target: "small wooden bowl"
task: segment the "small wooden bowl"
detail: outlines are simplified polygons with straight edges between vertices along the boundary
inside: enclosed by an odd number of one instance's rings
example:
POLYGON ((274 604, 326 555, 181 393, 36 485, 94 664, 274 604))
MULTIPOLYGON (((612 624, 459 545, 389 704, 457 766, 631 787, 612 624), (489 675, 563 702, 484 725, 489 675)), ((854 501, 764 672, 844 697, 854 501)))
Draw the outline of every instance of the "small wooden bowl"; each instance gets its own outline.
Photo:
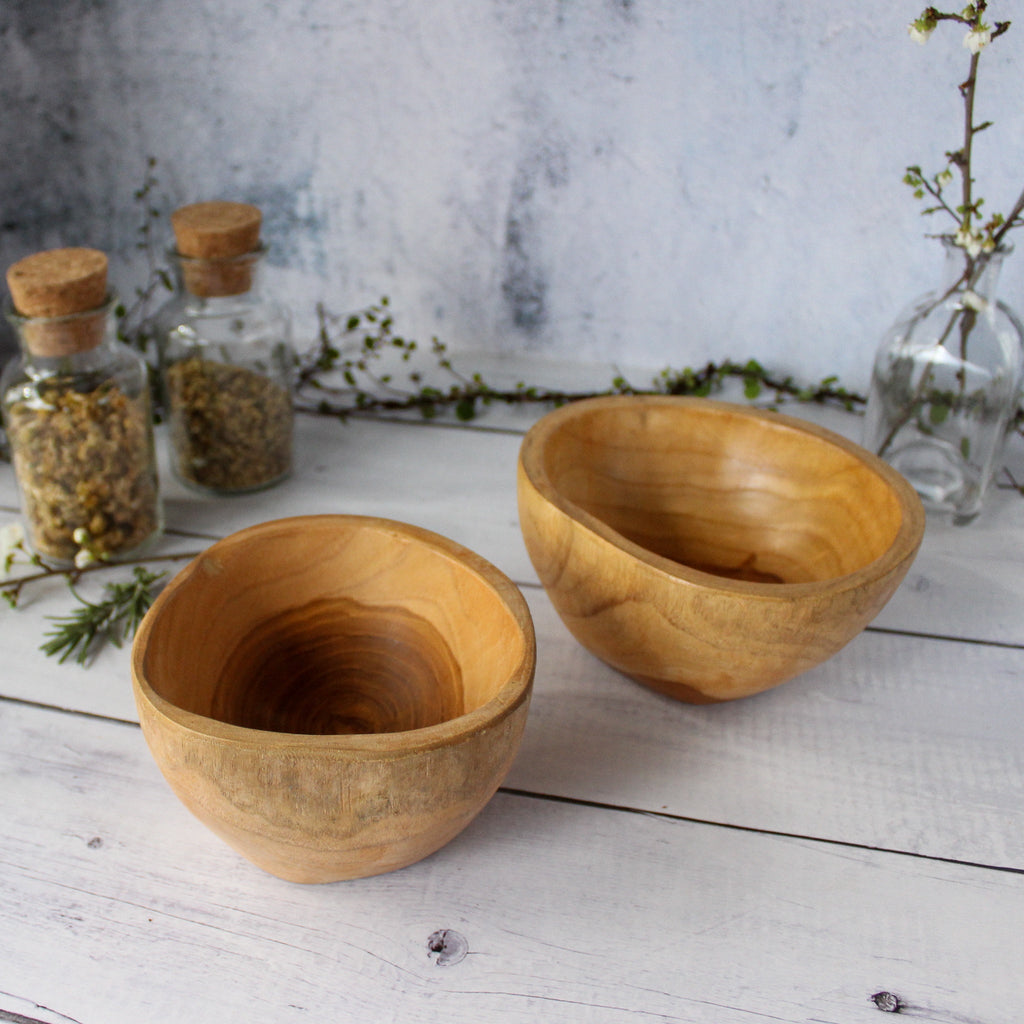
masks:
POLYGON ((156 762, 177 796, 202 822, 256 865, 286 880, 321 883, 401 869, 435 851, 461 831, 492 797, 517 753, 527 714, 535 664, 534 630, 525 601, 514 585, 488 562, 452 541, 413 526, 367 516, 319 515, 278 520, 251 527, 214 544, 173 579, 154 603, 137 632, 132 651, 133 684, 143 732, 156 762))
POLYGON ((877 457, 832 432, 781 414, 706 399, 619 396, 574 402, 545 416, 527 433, 517 466, 520 522, 528 554, 559 615, 580 643, 606 662, 644 684, 682 700, 697 703, 724 701, 764 691, 828 659, 868 624, 904 579, 925 530, 922 504, 905 480, 877 457))

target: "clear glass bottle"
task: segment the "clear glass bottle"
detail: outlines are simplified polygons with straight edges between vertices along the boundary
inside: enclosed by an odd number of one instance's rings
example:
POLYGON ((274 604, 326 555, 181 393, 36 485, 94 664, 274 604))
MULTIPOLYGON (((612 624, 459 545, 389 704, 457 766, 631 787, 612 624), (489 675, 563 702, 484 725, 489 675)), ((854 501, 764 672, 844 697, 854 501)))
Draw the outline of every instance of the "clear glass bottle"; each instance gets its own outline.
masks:
POLYGON ((7 311, 20 343, 21 355, 9 361, 0 378, 0 405, 22 503, 28 540, 33 551, 51 564, 70 565, 83 558, 115 560, 135 555, 158 537, 162 529, 148 369, 142 356, 117 340, 114 313, 117 298, 106 290, 106 255, 91 249, 59 249, 33 255, 11 267, 7 276, 14 304, 7 311))
POLYGON ((259 243, 260 210, 247 204, 214 202, 185 206, 171 215, 177 249, 171 254, 177 273, 177 293, 155 316, 153 326, 159 349, 163 398, 170 434, 172 467, 181 482, 206 493, 229 494, 260 490, 280 482, 291 474, 294 418, 292 401, 296 358, 290 339, 290 316, 284 306, 263 296, 262 285, 266 248, 259 243))
POLYGON ((955 525, 966 525, 980 513, 987 488, 1000 465, 1007 430, 1017 410, 1024 367, 1024 326, 1012 310, 996 298, 999 271, 1010 247, 972 256, 946 237, 946 280, 942 287, 921 297, 900 316, 877 350, 866 413, 863 443, 907 477, 929 511, 950 515, 955 525))

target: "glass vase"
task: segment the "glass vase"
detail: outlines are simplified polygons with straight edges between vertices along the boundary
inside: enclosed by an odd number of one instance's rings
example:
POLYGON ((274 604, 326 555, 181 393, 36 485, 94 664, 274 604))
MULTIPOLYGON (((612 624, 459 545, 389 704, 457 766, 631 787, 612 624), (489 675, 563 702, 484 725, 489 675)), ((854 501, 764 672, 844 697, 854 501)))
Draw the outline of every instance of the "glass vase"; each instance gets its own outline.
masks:
POLYGON ((1018 406, 1024 362, 1024 327, 1011 309, 996 298, 999 274, 1010 247, 973 255, 946 237, 946 274, 943 286, 913 302, 886 334, 876 354, 867 406, 863 443, 907 478, 929 511, 949 515, 955 525, 966 525, 980 513, 985 493, 1000 465, 1006 434, 1018 406))

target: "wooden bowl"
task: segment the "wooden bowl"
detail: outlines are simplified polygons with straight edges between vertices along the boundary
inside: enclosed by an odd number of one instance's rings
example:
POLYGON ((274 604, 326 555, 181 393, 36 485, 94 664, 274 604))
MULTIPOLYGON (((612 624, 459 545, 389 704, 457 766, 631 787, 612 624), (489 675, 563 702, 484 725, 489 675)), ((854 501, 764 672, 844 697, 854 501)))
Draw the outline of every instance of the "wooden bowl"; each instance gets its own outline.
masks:
POLYGON ((132 650, 133 683, 142 729, 156 762, 177 796, 202 822, 256 865, 289 881, 322 882, 366 876, 402 868, 439 849, 466 826, 494 794, 517 753, 527 714, 536 657, 533 627, 525 601, 513 584, 488 562, 457 544, 423 529, 378 518, 321 514, 278 520, 251 527, 214 544, 170 582, 141 623, 132 650))
POLYGON ((700 703, 729 700, 766 690, 828 659, 868 624, 903 580, 923 537, 924 515, 919 499, 904 479, 875 456, 828 430, 776 413, 700 398, 620 396, 574 402, 541 418, 526 435, 520 451, 518 481, 520 524, 530 558, 559 615, 582 646, 641 683, 685 701, 700 703))

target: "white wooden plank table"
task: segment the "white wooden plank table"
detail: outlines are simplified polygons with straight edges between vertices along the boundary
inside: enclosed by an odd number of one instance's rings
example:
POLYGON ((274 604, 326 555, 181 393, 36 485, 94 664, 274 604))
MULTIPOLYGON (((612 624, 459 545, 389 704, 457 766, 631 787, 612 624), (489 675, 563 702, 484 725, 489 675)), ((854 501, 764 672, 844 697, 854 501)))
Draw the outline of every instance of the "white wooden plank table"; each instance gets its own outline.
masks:
MULTIPOLYGON (((247 864, 188 814, 160 777, 137 726, 125 650, 106 649, 88 669, 58 665, 37 652, 47 617, 68 610, 66 591, 56 583, 0 617, 0 1021, 79 1022, 479 1022, 880 1022, 893 1006, 910 1019, 948 1024, 1020 1024, 1024 1012, 1024 497, 1003 487, 972 526, 956 529, 930 519, 923 549, 904 585, 873 625, 830 662, 760 697, 712 707, 689 707, 645 690, 595 660, 566 633, 538 584, 517 531, 514 467, 520 437, 536 413, 497 409, 471 424, 301 418, 295 478, 267 494, 218 501, 194 496, 163 475, 168 518, 167 551, 194 548, 249 524, 285 515, 316 512, 366 513, 410 521, 450 536, 489 558, 523 587, 539 636, 535 695, 522 751, 502 790, 469 829, 438 853, 400 873, 313 888, 285 883, 247 864), (431 950, 431 937, 447 929, 451 950, 431 950)), ((14 517, 18 505, 10 467, 0 467, 0 520, 14 517)), ((857 435, 856 417, 793 406, 788 409, 857 435)))

